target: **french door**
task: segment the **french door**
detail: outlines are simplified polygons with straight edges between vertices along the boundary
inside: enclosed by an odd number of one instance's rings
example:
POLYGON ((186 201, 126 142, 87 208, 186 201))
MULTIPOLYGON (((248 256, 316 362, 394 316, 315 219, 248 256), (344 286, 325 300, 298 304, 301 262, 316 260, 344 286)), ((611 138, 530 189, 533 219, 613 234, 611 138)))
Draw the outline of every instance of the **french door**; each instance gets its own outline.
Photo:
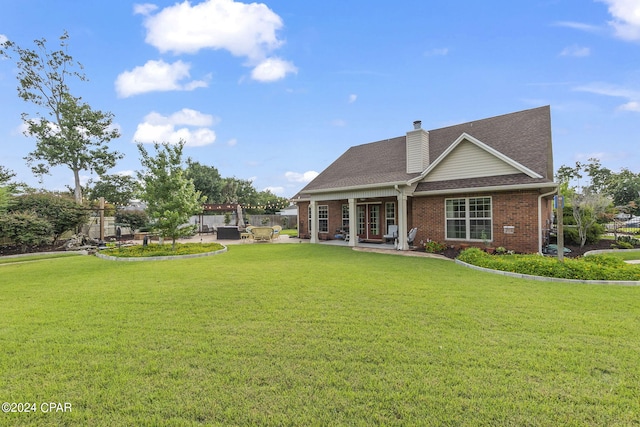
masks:
POLYGON ((381 228, 381 203, 375 204, 363 204, 357 205, 357 223, 358 237, 362 239, 381 239, 383 234, 381 228))

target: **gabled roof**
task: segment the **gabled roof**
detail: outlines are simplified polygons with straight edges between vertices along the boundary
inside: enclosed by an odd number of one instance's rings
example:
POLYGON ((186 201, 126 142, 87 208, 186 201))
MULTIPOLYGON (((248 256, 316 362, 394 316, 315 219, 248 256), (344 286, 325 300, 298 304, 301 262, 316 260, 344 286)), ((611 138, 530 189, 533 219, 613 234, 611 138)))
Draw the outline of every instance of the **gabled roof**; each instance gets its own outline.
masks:
POLYGON ((428 131, 429 135, 429 157, 433 163, 422 173, 407 174, 406 169, 406 135, 386 140, 351 147, 304 188, 300 192, 296 197, 309 193, 361 187, 387 186, 421 181, 463 141, 469 141, 486 152, 514 168, 514 173, 494 177, 484 176, 477 179, 450 179, 442 181, 419 182, 415 192, 435 191, 468 186, 466 188, 524 185, 539 183, 551 183, 553 179, 551 128, 549 106, 536 108, 428 131))
POLYGON ((375 184, 404 183, 418 176, 418 173, 406 174, 406 147, 405 136, 395 138, 351 147, 321 173, 300 192, 303 193, 308 190, 327 190, 341 188, 350 188, 360 186, 368 186, 375 184))

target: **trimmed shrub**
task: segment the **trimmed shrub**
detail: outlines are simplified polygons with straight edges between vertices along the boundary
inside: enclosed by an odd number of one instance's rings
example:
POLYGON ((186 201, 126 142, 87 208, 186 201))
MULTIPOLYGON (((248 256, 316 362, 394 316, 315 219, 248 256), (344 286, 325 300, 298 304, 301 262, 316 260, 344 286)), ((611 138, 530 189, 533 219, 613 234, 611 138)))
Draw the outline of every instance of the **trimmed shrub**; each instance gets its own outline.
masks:
POLYGON ((20 246, 23 253, 27 251, 28 247, 52 243, 53 226, 50 222, 42 218, 33 212, 11 212, 0 216, 0 237, 5 237, 11 240, 16 244, 20 246))
POLYGON ((586 280, 640 281, 640 266, 628 264, 619 258, 608 255, 595 255, 574 259, 566 259, 562 263, 555 258, 538 255, 514 255, 492 256, 476 248, 471 248, 462 252, 457 258, 463 262, 480 267, 496 270, 536 276, 586 280))
POLYGON ((222 245, 218 243, 188 243, 184 244, 176 244, 175 249, 172 249, 172 245, 162 244, 139 245, 107 249, 100 252, 103 254, 116 257, 147 257, 164 256, 187 255, 214 252, 223 249, 222 245))

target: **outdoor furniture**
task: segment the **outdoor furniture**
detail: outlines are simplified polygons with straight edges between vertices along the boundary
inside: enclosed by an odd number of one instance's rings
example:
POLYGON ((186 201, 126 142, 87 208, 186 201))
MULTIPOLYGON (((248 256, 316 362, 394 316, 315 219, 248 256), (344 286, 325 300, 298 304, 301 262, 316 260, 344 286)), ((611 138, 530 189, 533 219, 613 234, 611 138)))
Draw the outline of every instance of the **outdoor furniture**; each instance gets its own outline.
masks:
POLYGON ((250 229, 251 237, 256 241, 271 241, 273 236, 274 232, 273 228, 269 227, 254 227, 250 229))
POLYGON ((393 224, 388 226, 388 230, 387 234, 383 235, 385 242, 389 240, 395 240, 398 236, 398 225, 393 224))
POLYGON ((251 230, 251 229, 255 227, 251 226, 247 226, 245 229, 245 231, 240 233, 241 239, 245 240, 250 238, 252 237, 251 230))
POLYGON ((279 238, 282 227, 278 225, 272 227, 273 231, 272 240, 278 239, 279 238))
POLYGON ((240 240, 240 234, 239 230, 237 226, 219 226, 217 229, 217 239, 230 240, 240 240))
POLYGON ((414 242, 417 232, 417 227, 414 227, 409 231, 407 239, 407 242, 410 247, 413 246, 413 242, 414 242))

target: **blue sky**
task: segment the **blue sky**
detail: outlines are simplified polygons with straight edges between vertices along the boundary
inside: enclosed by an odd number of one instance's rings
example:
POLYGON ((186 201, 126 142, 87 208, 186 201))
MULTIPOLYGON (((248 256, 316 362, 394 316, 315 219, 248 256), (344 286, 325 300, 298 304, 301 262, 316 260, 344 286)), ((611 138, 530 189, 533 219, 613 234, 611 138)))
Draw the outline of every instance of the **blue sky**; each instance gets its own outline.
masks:
MULTIPOLYGON (((640 2, 636 0, 564 0, 431 2, 410 0, 382 1, 312 1, 268 0, 260 4, 227 0, 138 3, 126 1, 46 0, 1 0, 0 5, 0 40, 9 39, 24 47, 33 47, 33 39, 46 38, 51 49, 57 48, 59 35, 68 30, 71 56, 84 65, 89 82, 73 82, 72 92, 96 109, 113 112, 122 136, 110 146, 126 155, 110 173, 130 173, 141 168, 135 142, 188 140, 185 155, 203 164, 216 167, 223 176, 252 180, 258 190, 270 189, 279 196, 290 197, 351 146, 402 135, 419 119, 424 129, 432 129, 545 105, 551 105, 555 168, 595 157, 615 172, 624 167, 640 172, 640 2)), ((74 182, 70 170, 56 167, 41 185, 22 160, 36 144, 22 135, 20 114, 34 109, 17 97, 14 64, 0 59, 0 164, 17 172, 17 179, 38 187, 61 189, 74 182)))

